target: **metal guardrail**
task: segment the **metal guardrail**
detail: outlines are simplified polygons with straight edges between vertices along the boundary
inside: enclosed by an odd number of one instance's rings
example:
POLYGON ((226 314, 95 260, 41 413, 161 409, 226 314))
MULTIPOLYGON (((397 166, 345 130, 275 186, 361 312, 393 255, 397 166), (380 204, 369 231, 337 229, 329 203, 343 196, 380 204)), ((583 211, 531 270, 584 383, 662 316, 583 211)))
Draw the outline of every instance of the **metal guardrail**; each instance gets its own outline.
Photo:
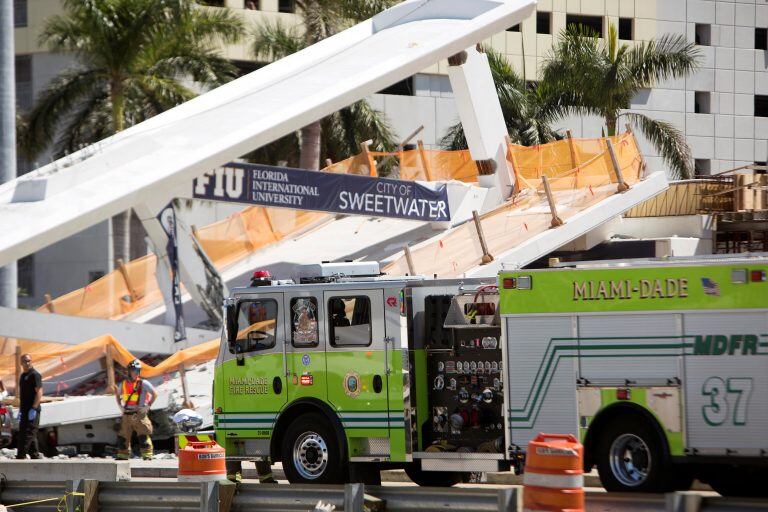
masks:
MULTIPOLYGON (((18 503, 25 503, 47 499, 60 498, 64 496, 67 489, 65 482, 14 482, 10 483, 4 481, 0 486, 0 503, 7 505, 18 503)), ((57 502, 53 501, 39 504, 25 506, 16 510, 23 512, 41 512, 56 511, 57 506, 57 502)))
POLYGON ((162 511, 171 510, 197 512, 201 510, 202 496, 205 488, 200 483, 171 481, 156 482, 100 482, 96 499, 98 506, 98 510, 106 512, 162 511))
MULTIPOLYGON (((361 512, 365 509, 376 512, 441 512, 453 510, 467 512, 522 512, 522 486, 509 486, 498 488, 469 487, 453 488, 429 488, 406 486, 364 486, 360 484, 349 484, 345 486, 243 484, 236 487, 228 482, 197 483, 170 481, 97 482, 80 480, 57 483, 25 482, 5 482, 0 493, 0 502, 11 510, 25 512, 52 511, 57 509, 57 501, 14 508, 15 504, 50 498, 62 498, 68 490, 84 491, 85 497, 70 497, 67 510, 87 512, 134 512, 175 511, 216 512, 275 511, 312 511, 319 502, 334 505, 337 512, 361 512)), ((634 512, 743 512, 768 510, 768 500, 722 497, 694 491, 663 494, 629 494, 588 491, 586 495, 587 510, 634 512)))

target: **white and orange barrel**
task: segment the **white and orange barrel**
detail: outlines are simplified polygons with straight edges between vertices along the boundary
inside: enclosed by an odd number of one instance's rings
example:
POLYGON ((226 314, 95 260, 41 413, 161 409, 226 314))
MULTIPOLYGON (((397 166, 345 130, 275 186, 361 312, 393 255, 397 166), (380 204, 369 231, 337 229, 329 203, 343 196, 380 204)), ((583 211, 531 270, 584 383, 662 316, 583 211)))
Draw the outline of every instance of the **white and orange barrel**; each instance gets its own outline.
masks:
POLYGON ((583 465, 583 447, 572 434, 551 434, 541 433, 528 444, 524 476, 524 511, 569 512, 583 512, 585 508, 583 465))
POLYGON ((225 449, 214 441, 190 441, 184 448, 179 451, 178 468, 178 480, 196 482, 226 480, 225 449))

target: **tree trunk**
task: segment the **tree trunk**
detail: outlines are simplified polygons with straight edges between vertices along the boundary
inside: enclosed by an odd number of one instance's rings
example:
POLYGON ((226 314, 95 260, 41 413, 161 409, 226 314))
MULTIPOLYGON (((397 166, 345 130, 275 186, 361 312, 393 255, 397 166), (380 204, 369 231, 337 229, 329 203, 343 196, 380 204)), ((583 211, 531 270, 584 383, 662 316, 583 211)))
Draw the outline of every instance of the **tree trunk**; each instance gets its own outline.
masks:
POLYGON ((300 169, 318 170, 320 166, 321 124, 319 120, 301 129, 300 169))
POLYGON ((147 255, 148 251, 146 238, 147 234, 141 221, 138 217, 135 212, 132 211, 130 223, 130 259, 133 260, 147 255))
MULTIPOLYGON (((130 261, 130 249, 131 243, 130 230, 131 210, 130 209, 111 218, 113 241, 113 262, 121 259, 125 262, 130 261)), ((124 129, 124 98, 122 88, 122 82, 119 76, 116 76, 111 79, 110 88, 110 98, 112 106, 112 118, 113 132, 118 133, 124 129)))
POLYGON ((130 218, 131 210, 127 210, 111 218, 113 242, 113 262, 120 258, 125 262, 130 261, 130 218))
POLYGON ((611 137, 616 135, 617 115, 606 115, 607 136, 611 137))

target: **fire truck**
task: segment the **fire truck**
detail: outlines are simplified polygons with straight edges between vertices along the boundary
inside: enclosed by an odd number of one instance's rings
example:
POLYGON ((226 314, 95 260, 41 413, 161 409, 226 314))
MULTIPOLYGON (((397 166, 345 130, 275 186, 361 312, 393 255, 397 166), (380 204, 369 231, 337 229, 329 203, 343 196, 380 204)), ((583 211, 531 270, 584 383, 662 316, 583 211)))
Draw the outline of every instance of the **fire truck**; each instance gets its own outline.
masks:
POLYGON ((333 263, 303 266, 292 281, 261 280, 260 286, 236 289, 225 304, 225 325, 214 380, 214 423, 218 440, 225 446, 228 460, 280 460, 290 482, 338 483, 348 479, 350 467, 403 468, 415 482, 424 485, 452 485, 471 473, 520 468, 528 442, 542 431, 576 435, 585 446, 585 471, 596 467, 605 488, 611 491, 662 491, 687 488, 696 477, 725 495, 764 495, 768 469, 768 256, 752 256, 583 263, 538 270, 504 270, 490 279, 432 279, 381 275, 377 263, 333 263))

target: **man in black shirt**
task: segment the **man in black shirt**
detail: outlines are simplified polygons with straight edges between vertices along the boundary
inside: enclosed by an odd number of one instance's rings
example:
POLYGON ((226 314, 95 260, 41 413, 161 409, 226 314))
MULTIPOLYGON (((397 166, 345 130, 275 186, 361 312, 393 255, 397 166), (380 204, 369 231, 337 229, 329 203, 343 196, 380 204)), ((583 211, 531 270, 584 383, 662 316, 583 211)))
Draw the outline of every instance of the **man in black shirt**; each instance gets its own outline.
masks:
POLYGON ((21 358, 21 363, 24 370, 20 377, 18 386, 20 401, 18 442, 17 459, 26 459, 27 453, 34 459, 41 458, 38 449, 37 434, 41 410, 40 405, 43 393, 42 380, 41 374, 33 368, 31 354, 23 354, 21 358))

